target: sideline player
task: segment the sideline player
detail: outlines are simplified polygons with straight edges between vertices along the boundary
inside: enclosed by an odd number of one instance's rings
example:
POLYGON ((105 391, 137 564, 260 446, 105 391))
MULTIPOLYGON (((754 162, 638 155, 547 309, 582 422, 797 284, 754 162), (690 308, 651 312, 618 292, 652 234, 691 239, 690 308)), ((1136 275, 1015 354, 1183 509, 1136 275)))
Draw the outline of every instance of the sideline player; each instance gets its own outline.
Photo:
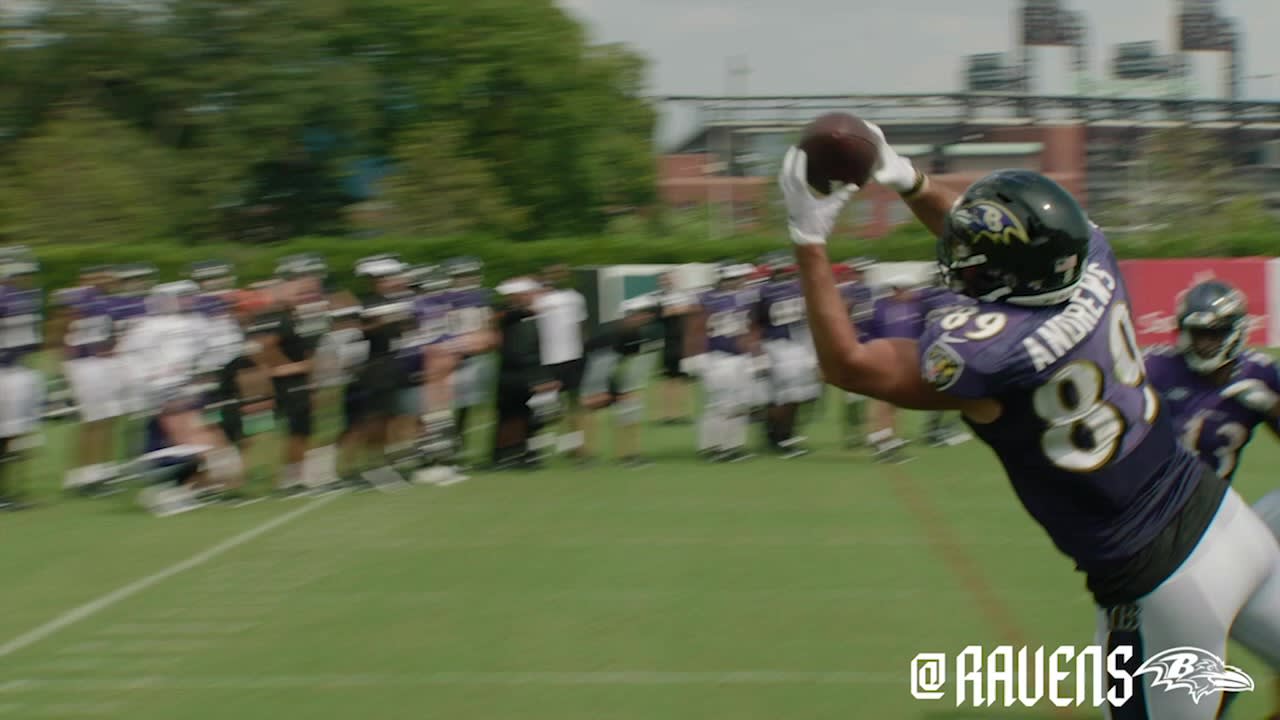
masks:
POLYGON ((673 270, 661 274, 658 278, 660 296, 660 315, 664 338, 662 373, 659 396, 661 406, 659 423, 665 425, 680 425, 689 423, 690 389, 690 377, 679 369, 686 346, 686 321, 689 315, 695 311, 695 294, 680 287, 678 274, 673 270))
POLYGON ((700 296, 701 311, 693 316, 689 334, 690 348, 685 354, 684 369, 699 376, 704 389, 704 407, 698 422, 698 451, 716 462, 740 461, 752 457, 746 450, 748 421, 753 401, 753 357, 759 343, 750 321, 759 297, 756 292, 744 287, 745 279, 756 271, 752 265, 724 263, 717 270, 717 286, 700 296))
POLYGON ((626 300, 621 304, 622 318, 602 324, 586 342, 586 359, 581 390, 583 407, 587 410, 584 427, 588 452, 597 449, 595 421, 599 411, 612 406, 614 417, 614 450, 619 462, 628 468, 639 468, 650 464, 640 453, 640 434, 645 412, 643 394, 654 369, 663 340, 663 329, 658 322, 661 301, 656 292, 626 300))
POLYGON ((759 289, 760 299, 754 319, 761 337, 764 351, 768 358, 769 396, 765 421, 768 448, 786 459, 808 454, 802 443, 807 439, 796 434, 798 411, 801 404, 817 400, 821 387, 817 373, 817 364, 805 325, 804 301, 792 258, 784 254, 771 254, 764 260, 772 279, 759 289))
MULTIPOLYGON (((915 290, 913 280, 904 274, 890 276, 885 284, 889 293, 874 300, 871 316, 862 328, 868 339, 917 339, 923 334, 926 312, 921 296, 915 290)), ((874 428, 867 436, 867 442, 873 450, 876 462, 904 462, 913 458, 902 450, 908 443, 898 435, 896 407, 891 403, 874 401, 871 408, 871 421, 874 428)))
POLYGON ((108 292, 114 285, 114 271, 103 268, 87 268, 81 272, 81 285, 58 292, 53 299, 65 315, 66 322, 62 336, 63 352, 62 369, 78 411, 74 459, 64 478, 63 489, 81 491, 94 488, 116 476, 115 452, 116 419, 126 413, 127 397, 136 397, 137 377, 133 369, 124 369, 114 355, 114 346, 123 335, 124 323, 116 323, 113 313, 114 303, 108 292))
MULTIPOLYGON (((1048 178, 1028 171, 999 171, 976 182, 962 195, 931 183, 879 135, 874 181, 899 192, 920 221, 938 237, 939 267, 953 290, 978 301, 972 306, 930 321, 922 338, 860 342, 837 292, 824 247, 843 205, 857 188, 846 186, 818 199, 808 186, 804 151, 789 149, 780 176, 818 354, 828 382, 907 408, 961 411, 976 435, 994 449, 1023 505, 1083 574, 1098 607, 1099 644, 1139 647, 1127 670, 1160 651, 1193 646, 1223 657, 1229 635, 1280 669, 1280 547, 1260 517, 1222 480, 1179 444, 1176 429, 1146 376, 1118 264, 1107 241, 1069 193, 1048 178)), ((1148 674, 1125 710, 1164 720, 1207 720, 1215 715, 1215 703, 1196 703, 1190 694, 1154 689, 1148 674)))
POLYGON ((495 385, 497 368, 494 353, 498 346, 499 334, 495 324, 493 292, 481 285, 483 265, 479 259, 472 257, 456 257, 446 261, 443 266, 452 286, 443 296, 448 305, 448 334, 458 357, 453 376, 454 429, 460 458, 465 448, 465 438, 473 410, 486 406, 495 385))

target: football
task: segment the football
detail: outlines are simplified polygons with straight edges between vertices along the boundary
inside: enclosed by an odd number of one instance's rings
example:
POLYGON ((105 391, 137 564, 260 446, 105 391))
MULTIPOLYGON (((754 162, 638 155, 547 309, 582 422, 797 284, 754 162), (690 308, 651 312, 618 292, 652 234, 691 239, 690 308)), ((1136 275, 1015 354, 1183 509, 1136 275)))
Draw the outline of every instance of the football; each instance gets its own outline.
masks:
POLYGON ((826 195, 834 190, 833 183, 852 184, 862 187, 868 181, 878 158, 876 135, 866 122, 849 113, 827 113, 812 121, 804 130, 799 146, 807 154, 807 179, 811 188, 820 195, 826 195))

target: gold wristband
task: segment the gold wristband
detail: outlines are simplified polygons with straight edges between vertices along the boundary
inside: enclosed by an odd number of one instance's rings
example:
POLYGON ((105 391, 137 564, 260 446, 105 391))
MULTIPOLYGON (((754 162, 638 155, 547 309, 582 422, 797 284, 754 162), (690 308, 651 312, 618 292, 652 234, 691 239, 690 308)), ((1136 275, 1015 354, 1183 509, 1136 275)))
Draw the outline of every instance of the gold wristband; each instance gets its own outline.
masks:
POLYGON ((917 169, 915 181, 913 187, 899 195, 904 199, 910 199, 916 196, 925 190, 928 185, 928 176, 922 171, 917 169))

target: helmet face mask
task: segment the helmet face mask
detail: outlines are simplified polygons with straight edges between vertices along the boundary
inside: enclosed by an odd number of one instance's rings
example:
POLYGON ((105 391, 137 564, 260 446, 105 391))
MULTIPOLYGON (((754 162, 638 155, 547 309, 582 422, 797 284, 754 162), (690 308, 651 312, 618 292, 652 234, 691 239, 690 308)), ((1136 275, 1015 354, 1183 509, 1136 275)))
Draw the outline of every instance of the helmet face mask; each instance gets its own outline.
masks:
POLYGON ((1064 303, 1072 297, 1085 268, 1093 227, 1075 199, 1061 186, 1040 174, 1021 170, 997 171, 973 184, 949 211, 937 248, 939 271, 943 284, 953 291, 986 302, 1003 302, 1019 306, 1042 307, 1064 303))
POLYGON ((1190 288, 1180 301, 1177 316, 1179 330, 1177 346, 1189 368, 1201 374, 1212 373, 1234 361, 1243 350, 1247 328, 1247 301, 1237 289, 1221 281, 1208 281, 1190 288))

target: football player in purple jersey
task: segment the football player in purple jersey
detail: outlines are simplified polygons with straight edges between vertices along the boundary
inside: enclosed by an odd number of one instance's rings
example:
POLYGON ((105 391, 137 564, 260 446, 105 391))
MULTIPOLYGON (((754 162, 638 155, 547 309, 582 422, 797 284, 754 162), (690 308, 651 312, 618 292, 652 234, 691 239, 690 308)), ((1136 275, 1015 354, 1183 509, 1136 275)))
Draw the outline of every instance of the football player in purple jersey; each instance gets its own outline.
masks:
POLYGON ((682 362, 686 371, 698 376, 704 387, 705 406, 699 419, 698 450, 712 460, 721 462, 742 460, 751 457, 746 448, 748 421, 754 403, 753 386, 758 337, 754 332, 752 316, 758 301, 757 290, 744 287, 746 279, 755 273, 755 268, 749 264, 723 263, 717 269, 717 285, 699 297, 700 311, 693 316, 689 333, 690 345, 682 362))
POLYGON ((1273 434, 1280 433, 1280 372, 1267 355, 1244 349, 1248 323, 1246 298, 1237 289, 1222 281, 1210 280, 1189 288, 1177 307, 1178 338, 1176 347, 1156 346, 1146 349, 1146 373, 1172 415, 1185 445, 1194 451, 1221 477, 1230 482, 1237 468, 1241 452, 1259 425, 1265 425, 1273 434))
MULTIPOLYGON (((1280 435, 1280 372, 1268 355, 1244 348, 1248 332, 1247 299, 1238 289, 1220 280, 1209 280, 1189 288, 1179 301, 1176 313, 1178 332, 1176 347, 1158 345, 1146 349, 1146 372, 1182 431, 1182 441, 1221 477, 1230 482, 1238 468, 1240 456, 1259 424, 1264 426, 1274 435, 1280 435)), ((1275 535, 1280 538, 1280 490, 1272 491, 1253 505, 1275 535)), ((1277 684, 1277 709, 1275 715, 1280 717, 1280 684, 1277 684)))
POLYGON ((454 464, 458 449, 454 427, 452 377, 457 365, 458 353, 453 349, 448 325, 450 306, 447 291, 452 282, 439 266, 425 266, 410 272, 410 282, 415 291, 414 308, 416 326, 405 348, 418 347, 419 366, 416 373, 424 389, 422 412, 418 424, 417 454, 424 466, 413 474, 413 481, 419 484, 450 485, 467 479, 454 464))
POLYGON ((497 370, 494 353, 498 348, 500 335, 498 331, 494 311, 495 299, 494 292, 481 284, 484 266, 480 259, 472 257, 457 257, 444 261, 444 271, 451 281, 451 288, 443 295, 450 307, 447 318, 451 346, 457 354, 456 367, 452 374, 452 392, 454 405, 456 442, 462 447, 472 409, 485 406, 493 390, 497 370))
MULTIPOLYGON (((921 338, 860 341, 836 288, 824 246, 840 211, 857 187, 822 188, 830 192, 817 197, 808 184, 805 153, 797 147, 788 150, 780 177, 819 360, 829 383, 907 408, 961 411, 972 430, 998 456, 1020 502, 1082 573, 1096 604, 1099 645, 1131 647, 1134 656, 1122 665, 1132 674, 1147 657, 1178 647, 1195 647, 1222 657, 1229 636, 1280 668, 1280 546, 1260 517, 1219 477, 1179 443, 1179 431, 1147 377, 1129 311, 1127 291, 1110 244, 1067 190, 1040 174, 1021 170, 998 171, 976 182, 962 194, 933 183, 879 136, 873 181, 898 192, 919 220, 938 237, 938 263, 950 289, 976 302, 929 319, 921 338)), ((1210 720, 1218 709, 1187 694, 1153 689, 1154 677, 1145 673, 1122 712, 1133 716, 1180 720, 1210 720)))
POLYGON ((122 336, 122 325, 116 324, 117 298, 110 291, 117 287, 117 268, 93 267, 81 271, 81 286, 60 292, 55 299, 66 319, 62 335, 63 356, 62 367, 76 405, 80 422, 77 428, 76 459, 64 478, 64 490, 89 490, 116 475, 115 439, 117 430, 116 419, 126 412, 125 401, 132 393, 134 375, 122 368, 114 353, 115 345, 122 336))
POLYGON ((798 411, 801 404, 816 400, 821 389, 816 363, 805 322, 804 303, 793 260, 786 254, 770 254, 760 264, 770 272, 771 279, 758 290, 759 300, 754 319, 768 361, 768 402, 764 424, 768 448, 786 458, 800 457, 808 452, 803 445, 805 439, 797 434, 798 411))

